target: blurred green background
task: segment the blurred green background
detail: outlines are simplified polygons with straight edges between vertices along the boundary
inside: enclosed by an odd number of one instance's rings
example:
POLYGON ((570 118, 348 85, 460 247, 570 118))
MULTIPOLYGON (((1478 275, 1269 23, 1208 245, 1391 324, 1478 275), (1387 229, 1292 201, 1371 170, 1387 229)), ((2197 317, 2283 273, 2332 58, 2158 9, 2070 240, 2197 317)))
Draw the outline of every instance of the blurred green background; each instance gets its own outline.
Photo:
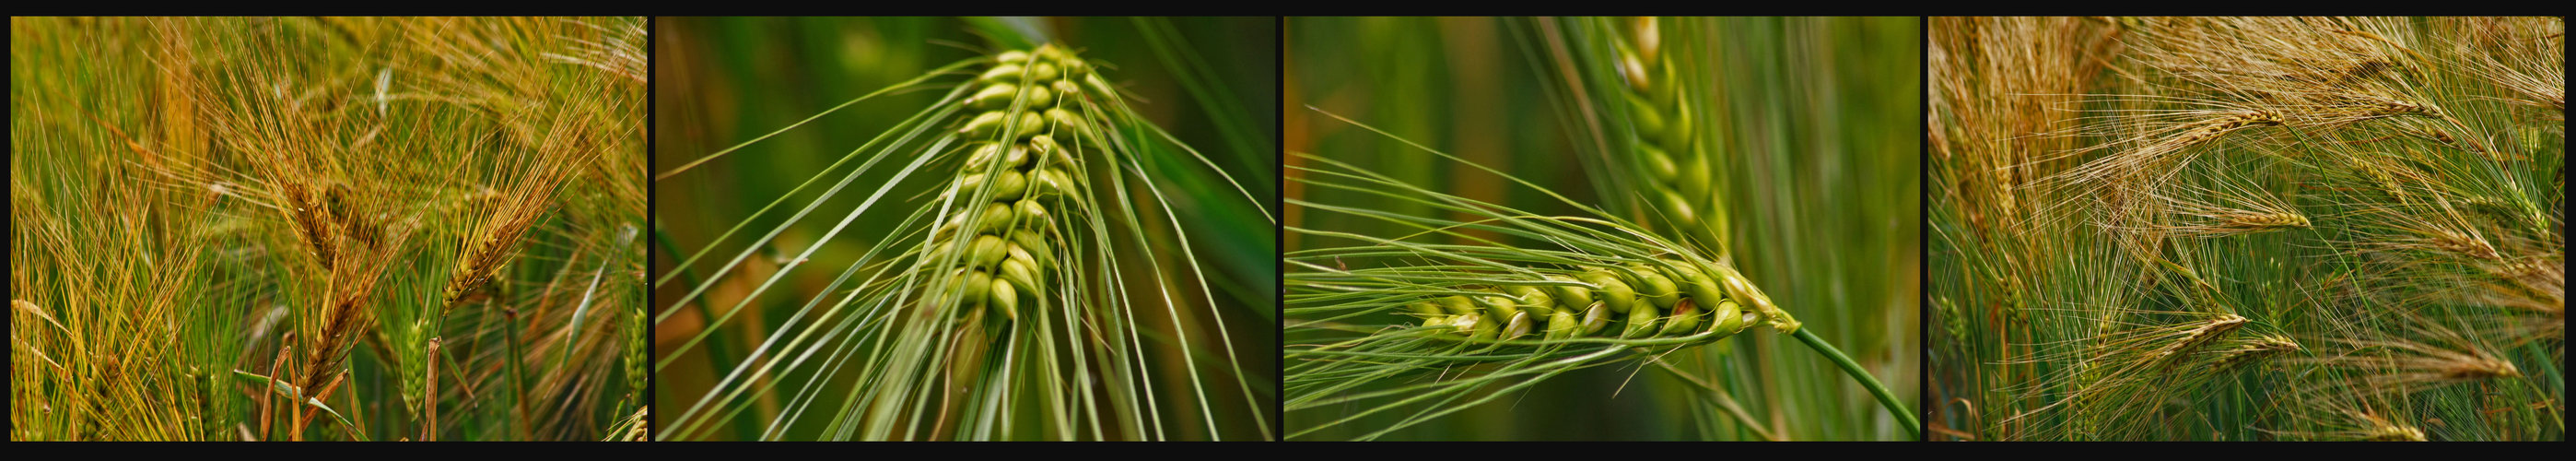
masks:
MULTIPOLYGON (((1276 18, 1249 18, 660 18, 654 23, 655 170, 658 174, 813 116, 850 100, 992 50, 1028 47, 1018 37, 1041 36, 1072 47, 1130 96, 1129 102, 1142 116, 1194 148, 1277 214, 1278 71, 1276 18)), ((655 219, 680 254, 656 246, 653 271, 657 277, 728 229, 750 218, 748 232, 721 243, 692 269, 710 274, 763 230, 777 228, 833 181, 825 181, 757 219, 750 215, 900 122, 935 103, 963 74, 924 90, 878 96, 661 181, 654 188, 655 219)), ((1255 391, 1275 392, 1276 260, 1273 224, 1206 165, 1162 159, 1155 170, 1188 172, 1154 177, 1185 229, 1218 300, 1174 299, 1173 305, 1218 305, 1255 391)), ((813 243, 897 169, 880 166, 822 205, 816 215, 794 225, 697 303, 730 307, 787 259, 813 243)), ((657 354, 688 353, 656 376, 658 403, 674 412, 687 408, 731 367, 708 362, 705 347, 672 350, 705 327, 705 318, 684 314, 656 325, 657 354)), ((837 275, 835 270, 796 270, 711 341, 738 354, 752 349, 837 275)), ((902 214, 870 212, 815 253, 812 263, 844 269, 900 222, 902 214)), ((655 287, 657 313, 693 287, 677 281, 655 287)), ((1180 263, 1178 251, 1144 255, 1121 243, 1121 259, 1161 258, 1166 269, 1180 263)), ((884 200, 927 201, 923 188, 897 188, 884 200)), ((1169 385, 1187 388, 1186 376, 1156 374, 1169 385)), ((1151 225, 1156 241, 1170 238, 1168 224, 1151 225)), ((1154 198, 1139 192, 1129 198, 1149 208, 1154 198)), ((1235 383, 1210 381, 1208 390, 1231 390, 1235 383)), ((1192 288, 1172 296, 1197 298, 1192 288)), ((763 401, 762 411, 782 405, 763 401)))
MULTIPOLYGON (((1737 267, 1809 328, 1844 351, 1910 403, 1918 392, 1919 182, 1921 60, 1919 22, 1916 18, 1712 18, 1721 75, 1684 77, 1719 79, 1723 93, 1703 102, 1723 114, 1728 202, 1737 267)), ((1646 221, 1636 208, 1602 199, 1631 191, 1596 183, 1581 154, 1593 128, 1576 106, 1555 102, 1567 72, 1551 55, 1539 20, 1479 18, 1289 18, 1287 22, 1286 148, 1358 165, 1419 186, 1545 215, 1583 214, 1535 190, 1310 110, 1309 105, 1519 177, 1572 199, 1646 221)), ((1392 434, 1389 439, 1486 440, 1570 439, 1727 440, 1756 438, 1714 409, 1701 388, 1634 363, 1572 372, 1515 395, 1392 434)), ((1683 369, 1726 389, 1763 425, 1789 439, 1896 439, 1907 433, 1857 384, 1814 351, 1768 330, 1667 356, 1683 369)), ((1286 225, 1392 237, 1416 232, 1378 220, 1290 207, 1284 211, 1286 225)), ((1354 193, 1288 183, 1283 196, 1415 215, 1432 212, 1354 193)), ((1343 438, 1390 424, 1408 412, 1388 412, 1312 435, 1317 439, 1343 438)), ((1288 414, 1289 432, 1348 415, 1321 410, 1288 414)), ((1282 244, 1286 251, 1355 242, 1291 233, 1282 244)), ((1500 240, 1524 248, 1551 248, 1545 242, 1500 240)), ((1418 320, 1387 314, 1386 325, 1418 320)))

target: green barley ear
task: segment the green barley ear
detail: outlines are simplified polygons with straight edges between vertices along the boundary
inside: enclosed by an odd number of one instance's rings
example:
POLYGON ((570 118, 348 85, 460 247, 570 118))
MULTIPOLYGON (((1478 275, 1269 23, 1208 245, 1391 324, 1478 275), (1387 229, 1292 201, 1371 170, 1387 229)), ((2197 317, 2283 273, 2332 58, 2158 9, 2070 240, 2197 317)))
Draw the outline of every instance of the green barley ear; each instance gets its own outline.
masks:
MULTIPOLYGON (((1379 197, 1465 213, 1467 220, 1387 214, 1374 208, 1288 199, 1291 204, 1322 212, 1385 217, 1418 226, 1426 231, 1398 238, 1289 226, 1288 231, 1356 242, 1350 246, 1311 248, 1282 255, 1289 266, 1286 329, 1305 346, 1290 346, 1287 411, 1296 414, 1362 405, 1358 413, 1409 412, 1411 416, 1389 427, 1366 428, 1360 439, 1371 439, 1463 408, 1426 402, 1485 402, 1564 372, 1709 345, 1743 332, 1748 320, 1768 320, 1777 332, 1791 335, 1831 357, 1903 421, 1910 415, 1877 381, 1789 317, 1723 259, 1711 257, 1612 216, 1543 216, 1422 188, 1342 161, 1307 153, 1292 153, 1315 167, 1300 166, 1297 181, 1318 188, 1379 192, 1379 197), (1370 381, 1409 379, 1421 371, 1497 363, 1497 372, 1404 386, 1402 393, 1357 391, 1370 381), (1556 243, 1556 248, 1523 248, 1484 242, 1464 245, 1433 243, 1445 238, 1474 239, 1480 232, 1519 235, 1556 243), (1343 320, 1409 310, 1427 319, 1417 324, 1367 328, 1340 325, 1343 320), (1700 305, 1719 306, 1714 317, 1702 312, 1700 305), (1604 330, 1614 320, 1619 331, 1604 330), (1648 287, 1643 293, 1628 281, 1648 287)), ((1348 418, 1291 431, 1291 438, 1307 436, 1353 421, 1348 418)), ((1454 156, 1424 147, 1423 153, 1455 160, 1454 156)), ((1569 201, 1567 205, 1599 213, 1597 209, 1569 201)), ((1341 119, 1374 132, 1377 128, 1341 119)))
POLYGON ((1464 412, 1528 412, 1478 404, 1517 395, 1549 405, 1594 408, 1564 392, 1522 392, 1583 368, 1603 365, 1653 367, 1693 388, 1650 395, 1693 397, 1686 409, 1703 438, 1772 438, 1789 430, 1832 437, 1902 436, 1915 430, 1913 411, 1865 370, 1905 368, 1873 351, 1866 369, 1833 346, 1906 344, 1904 332, 1847 322, 1892 311, 1816 303, 1841 280, 1893 282, 1859 266, 1904 267, 1828 254, 1850 242, 1897 251, 1905 248, 1817 230, 1847 225, 1814 212, 1827 208, 1880 210, 1892 222, 1905 222, 1909 176, 1869 173, 1870 184, 1905 193, 1870 192, 1868 202, 1817 197, 1812 180, 1841 177, 1850 159, 1901 166, 1918 141, 1901 105, 1850 103, 1854 100, 1897 101, 1905 85, 1882 83, 1914 67, 1911 60, 1859 59, 1845 39, 1904 48, 1903 34, 1853 33, 1855 22, 1692 18, 1499 20, 1493 26, 1519 35, 1495 50, 1528 58, 1535 81, 1485 78, 1480 70, 1464 69, 1410 83, 1411 73, 1366 74, 1376 82, 1327 76, 1435 57, 1457 66, 1476 63, 1492 44, 1477 41, 1480 23, 1462 20, 1406 27, 1401 19, 1310 20, 1293 38, 1310 50, 1362 44, 1390 47, 1375 61, 1319 53, 1301 57, 1315 93, 1314 152, 1292 152, 1289 175, 1306 193, 1288 195, 1290 206, 1309 216, 1288 226, 1305 249, 1287 253, 1290 437, 1376 439, 1457 433, 1430 424, 1464 412), (1390 312, 1418 302, 1486 293, 1542 303, 1519 307, 1544 334, 1489 340, 1390 312), (1848 399, 1773 393, 1739 406, 1735 397, 1791 373, 1795 382, 1834 382, 1848 399), (1366 116, 1340 115, 1346 94, 1371 94, 1366 116), (1544 107, 1540 115, 1501 117, 1474 113, 1486 107, 1544 107), (1684 368, 1755 371, 1770 378, 1708 378, 1684 368), (1839 75, 1811 62, 1872 70, 1868 79, 1839 75), (1553 121, 1565 128, 1563 138, 1526 133, 1553 121), (1447 126, 1466 135, 1414 142, 1447 126), (1764 411, 1800 415, 1785 423, 1752 416, 1764 411), (1573 154, 1519 147, 1527 144, 1566 145, 1573 154), (1547 93, 1505 91, 1534 82, 1547 93), (1428 145, 1455 142, 1457 156, 1428 145))
POLYGON ((626 382, 630 396, 637 403, 639 407, 649 405, 651 396, 645 393, 650 377, 646 364, 652 345, 650 330, 645 318, 644 309, 629 309, 626 314, 625 324, 623 328, 626 334, 626 342, 622 345, 626 382))
POLYGON ((1704 42, 1695 24, 1666 25, 1659 17, 1613 19, 1612 55, 1622 82, 1622 103, 1616 104, 1634 124, 1633 135, 1627 141, 1630 163, 1641 169, 1647 208, 1663 213, 1656 221, 1675 228, 1674 236, 1687 236, 1726 254, 1729 214, 1723 209, 1727 160, 1718 146, 1701 138, 1717 131, 1698 128, 1714 121, 1700 109, 1721 96, 1693 85, 1703 84, 1705 72, 1685 68, 1694 62, 1686 55, 1703 51, 1704 42), (1686 57, 1667 59, 1678 54, 1686 57))
MULTIPOLYGON (((708 324, 651 365, 656 376, 710 372, 714 385, 664 395, 687 404, 657 428, 661 439, 1074 440, 1254 439, 1269 437, 1266 397, 1254 390, 1261 372, 1237 350, 1249 310, 1215 287, 1234 276, 1209 266, 1210 245, 1194 236, 1211 217, 1268 213, 1249 193, 1195 150, 1141 116, 1111 66, 1066 43, 1019 35, 996 40, 1032 44, 950 63, 841 107, 908 89, 942 89, 938 99, 816 173, 759 212, 802 200, 796 213, 721 265, 694 266, 709 253, 739 245, 734 234, 761 220, 748 219, 693 252, 671 254, 679 264, 654 282, 681 296, 658 299, 657 326, 687 314, 708 324), (837 222, 801 247, 778 238, 811 212, 828 207, 837 222), (800 287, 777 283, 814 267, 826 267, 830 280, 800 287), (773 328, 757 319, 775 309, 797 319, 773 328), (728 283, 749 283, 749 292, 716 297, 709 292, 728 283), (723 355, 712 363, 678 362, 699 350, 723 355), (752 260, 774 245, 794 256, 752 260), (740 336, 734 324, 766 329, 762 336, 740 336), (1196 209, 1176 206, 1186 190, 1196 209), (755 346, 746 355, 730 350, 735 343, 755 346), (829 182, 818 197, 803 192, 829 182), (819 254, 829 245, 846 254, 819 254)), ((769 138, 765 135, 660 174, 677 181, 691 168, 769 138)), ((972 20, 990 27, 1010 20, 972 20)))

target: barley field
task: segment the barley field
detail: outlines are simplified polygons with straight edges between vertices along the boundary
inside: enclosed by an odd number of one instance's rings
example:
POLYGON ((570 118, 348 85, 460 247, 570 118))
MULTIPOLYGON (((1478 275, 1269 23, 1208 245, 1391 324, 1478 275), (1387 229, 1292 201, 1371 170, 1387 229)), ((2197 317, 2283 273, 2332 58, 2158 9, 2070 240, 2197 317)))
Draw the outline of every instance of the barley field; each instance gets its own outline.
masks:
POLYGON ((646 418, 643 363, 645 28, 643 18, 12 18, 10 46, 11 440, 642 440, 646 418))
POLYGON ((1933 18, 1930 24, 1930 180, 1927 423, 1934 440, 2564 440, 2564 21, 2560 18, 2440 18, 1933 18))

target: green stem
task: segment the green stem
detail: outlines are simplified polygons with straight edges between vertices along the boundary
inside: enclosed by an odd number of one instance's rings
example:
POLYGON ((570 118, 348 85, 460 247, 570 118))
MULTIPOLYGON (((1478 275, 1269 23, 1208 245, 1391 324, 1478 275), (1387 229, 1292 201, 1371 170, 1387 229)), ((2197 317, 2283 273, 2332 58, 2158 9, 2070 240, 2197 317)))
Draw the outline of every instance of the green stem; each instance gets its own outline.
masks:
POLYGON ((1905 405, 1883 385, 1855 362, 1836 348, 1816 336, 1808 329, 1799 329, 1793 336, 1830 359, 1872 392, 1882 404, 1898 418, 1901 426, 1912 436, 1919 438, 1920 424, 1916 416, 1906 409, 1905 405))

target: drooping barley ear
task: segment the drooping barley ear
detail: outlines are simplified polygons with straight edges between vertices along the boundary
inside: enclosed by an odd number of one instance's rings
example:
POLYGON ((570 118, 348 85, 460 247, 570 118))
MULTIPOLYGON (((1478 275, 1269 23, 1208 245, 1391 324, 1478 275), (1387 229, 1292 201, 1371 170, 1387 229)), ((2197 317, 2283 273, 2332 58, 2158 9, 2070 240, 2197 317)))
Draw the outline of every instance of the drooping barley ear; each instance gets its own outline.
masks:
POLYGON ((2427 441, 2425 434, 2420 428, 2378 418, 2371 418, 2372 425, 2371 430, 2362 440, 2369 441, 2411 441, 2418 442, 2427 441))
POLYGON ((308 349, 301 371, 304 375, 294 383, 304 389, 313 389, 324 378, 337 372, 338 365, 347 357, 348 347, 355 344, 359 334, 371 319, 370 311, 363 306, 373 288, 375 276, 358 277, 346 284, 333 289, 325 307, 315 312, 321 319, 315 334, 306 339, 315 345, 308 349))
POLYGON ((1613 40, 1619 73, 1625 81, 1622 107, 1635 126, 1632 154, 1645 169, 1647 207, 1665 214, 1660 220, 1715 249, 1717 254, 1727 254, 1728 214, 1721 208, 1725 165, 1716 147, 1697 141, 1695 129, 1711 115, 1696 113, 1696 99, 1709 96, 1693 94, 1674 60, 1665 59, 1663 33, 1657 17, 1623 19, 1622 40, 1613 40))
POLYGON ((2161 369, 2169 370, 2195 353, 2203 346, 2215 341, 2224 335, 2245 325, 2249 320, 2243 317, 2232 314, 2223 314, 2215 318, 2196 322, 2197 326, 2188 329, 2179 339, 2150 354, 2150 360, 2158 364, 2161 369))
POLYGON ((2222 372, 2232 370, 2255 362, 2285 354, 2295 353, 2301 350, 2301 346, 2289 337, 2278 335, 2262 335, 2225 350, 2212 366, 2213 370, 2222 372))
MULTIPOLYGON (((476 211, 489 211, 488 215, 478 216, 473 230, 463 234, 456 266, 442 292, 439 304, 443 313, 452 310, 488 281, 516 254, 515 246, 550 206, 554 191, 566 173, 559 164, 550 163, 537 166, 532 178, 515 187, 503 197, 478 201, 499 201, 485 206, 469 206, 476 211)), ((552 158, 540 161, 570 161, 552 158)))
MULTIPOLYGON (((329 270, 322 279, 323 290, 318 299, 320 306, 299 312, 304 357, 298 361, 300 375, 291 381, 311 399, 327 399, 333 388, 323 380, 346 376, 342 366, 356 345, 369 333, 375 331, 375 310, 371 305, 378 285, 398 263, 412 228, 398 227, 372 237, 376 241, 360 242, 344 237, 329 270)), ((363 195, 342 199, 346 208, 360 210, 368 208, 357 204, 372 201, 363 195)), ((316 413, 299 410, 293 428, 300 430, 316 413)), ((346 222, 372 221, 372 219, 352 212, 346 222)), ((305 408, 299 401, 295 408, 305 408)))

